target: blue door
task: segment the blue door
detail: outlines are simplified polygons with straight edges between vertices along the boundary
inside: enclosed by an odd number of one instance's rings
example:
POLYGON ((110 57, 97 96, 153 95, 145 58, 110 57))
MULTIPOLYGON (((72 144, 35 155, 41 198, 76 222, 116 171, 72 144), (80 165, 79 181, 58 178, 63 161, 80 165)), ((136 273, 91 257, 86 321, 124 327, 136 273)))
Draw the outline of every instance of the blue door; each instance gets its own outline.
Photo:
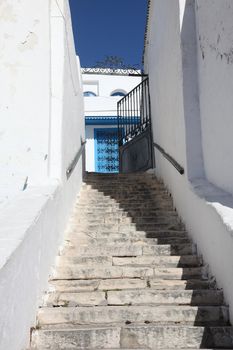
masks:
POLYGON ((99 129, 94 129, 95 147, 95 171, 101 173, 118 173, 119 169, 118 143, 118 129, 114 128, 103 128, 99 129))

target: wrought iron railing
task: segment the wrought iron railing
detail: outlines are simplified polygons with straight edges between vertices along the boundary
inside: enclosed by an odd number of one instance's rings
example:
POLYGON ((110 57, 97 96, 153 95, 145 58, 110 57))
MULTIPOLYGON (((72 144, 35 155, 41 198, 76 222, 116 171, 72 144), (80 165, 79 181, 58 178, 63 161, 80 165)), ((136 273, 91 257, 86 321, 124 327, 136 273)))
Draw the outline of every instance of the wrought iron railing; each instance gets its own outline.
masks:
POLYGON ((183 175, 185 171, 183 167, 171 156, 164 150, 161 146, 154 142, 153 145, 166 159, 170 162, 181 175, 183 175))
MULTIPOLYGON (((86 141, 82 141, 81 139, 81 145, 74 158, 69 166, 66 171, 67 180, 68 178, 69 180, 69 178, 74 170, 80 158, 84 151, 86 143, 86 141)), ((84 164, 82 165, 85 165, 85 161, 83 162, 84 164)))
POLYGON ((117 108, 118 112, 118 135, 119 147, 130 141, 135 137, 140 134, 148 128, 151 124, 150 102, 149 89, 149 81, 148 76, 138 85, 118 102, 117 108))

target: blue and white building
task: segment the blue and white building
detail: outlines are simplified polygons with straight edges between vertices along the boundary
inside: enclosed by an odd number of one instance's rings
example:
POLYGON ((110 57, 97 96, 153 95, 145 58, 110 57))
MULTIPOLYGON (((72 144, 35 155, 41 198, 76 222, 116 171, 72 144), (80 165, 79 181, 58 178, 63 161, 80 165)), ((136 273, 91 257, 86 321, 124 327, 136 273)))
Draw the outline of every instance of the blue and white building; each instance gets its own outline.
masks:
POLYGON ((140 71, 124 70, 98 69, 93 69, 83 68, 82 72, 84 99, 86 142, 86 171, 91 172, 96 172, 107 173, 118 172, 118 162, 117 107, 117 102, 141 82, 140 71))

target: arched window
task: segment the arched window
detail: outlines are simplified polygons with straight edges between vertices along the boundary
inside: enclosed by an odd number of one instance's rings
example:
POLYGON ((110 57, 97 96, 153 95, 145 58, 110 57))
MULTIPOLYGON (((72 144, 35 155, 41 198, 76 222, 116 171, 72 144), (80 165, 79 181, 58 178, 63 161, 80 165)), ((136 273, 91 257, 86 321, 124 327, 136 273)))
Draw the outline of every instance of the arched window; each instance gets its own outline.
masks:
POLYGON ((111 95, 113 97, 122 97, 126 95, 127 93, 123 90, 116 90, 112 92, 111 95))
POLYGON ((84 97, 95 97, 96 95, 94 92, 90 91, 86 91, 83 93, 84 97))

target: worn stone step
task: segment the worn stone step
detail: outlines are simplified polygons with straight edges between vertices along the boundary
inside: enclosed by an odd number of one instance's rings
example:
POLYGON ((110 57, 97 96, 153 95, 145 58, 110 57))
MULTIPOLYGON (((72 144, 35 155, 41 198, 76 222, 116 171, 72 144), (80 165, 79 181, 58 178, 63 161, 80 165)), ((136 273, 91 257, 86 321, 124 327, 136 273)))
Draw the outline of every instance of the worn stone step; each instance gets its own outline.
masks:
POLYGON ((101 215, 104 217, 110 217, 114 215, 120 218, 121 217, 130 217, 132 218, 137 217, 141 217, 147 219, 151 217, 163 217, 167 216, 172 217, 178 217, 177 213, 173 210, 160 210, 152 209, 148 210, 142 209, 138 209, 127 211, 123 209, 119 208, 120 209, 114 209, 110 207, 105 209, 107 210, 105 211, 104 211, 100 208, 96 207, 93 214, 93 208, 88 207, 86 208, 83 207, 82 210, 77 211, 77 215, 82 218, 91 217, 92 217, 94 213, 96 216, 101 215))
POLYGON ((71 256, 72 252, 76 255, 91 256, 128 256, 151 255, 161 255, 165 256, 174 255, 189 255, 196 254, 196 246, 190 243, 180 244, 163 244, 151 245, 135 244, 109 244, 103 245, 99 244, 93 245, 85 245, 75 246, 71 244, 64 247, 64 252, 68 252, 71 256))
POLYGON ((191 243, 189 244, 185 243, 187 244, 177 244, 165 245, 167 244, 161 245, 151 245, 143 246, 143 255, 185 255, 196 254, 197 250, 196 249, 196 245, 191 243))
POLYGON ((67 292, 80 292, 102 290, 106 291, 109 290, 139 289, 149 288, 159 290, 185 290, 208 289, 215 289, 215 282, 213 281, 196 279, 192 280, 164 280, 149 278, 144 279, 138 278, 126 278, 122 279, 121 278, 117 279, 105 279, 99 280, 95 279, 91 280, 50 280, 50 291, 67 292))
POLYGON ((56 260, 58 266, 61 265, 65 265, 69 264, 73 265, 77 264, 84 265, 91 265, 95 264, 99 265, 116 266, 130 266, 134 267, 139 266, 145 266, 149 267, 153 266, 164 267, 197 267, 202 265, 202 259, 195 255, 189 255, 187 256, 149 256, 127 257, 104 257, 106 256, 93 257, 65 256, 58 256, 56 260))
POLYGON ((184 280, 186 279, 181 280, 175 279, 177 280, 171 279, 158 279, 160 278, 155 279, 149 278, 147 284, 148 282, 148 286, 152 289, 161 290, 173 290, 177 289, 182 290, 188 290, 209 289, 215 289, 216 286, 215 281, 209 281, 207 278, 206 280, 195 278, 197 279, 192 279, 184 280))
POLYGON ((154 276, 154 272, 153 268, 143 267, 120 267, 116 266, 108 267, 94 267, 96 266, 91 267, 82 265, 69 265, 65 266, 61 266, 57 268, 53 275, 53 279, 99 279, 104 278, 102 279, 112 278, 110 279, 119 278, 141 278, 152 277, 154 276))
MULTIPOLYGON (((60 292, 83 292, 88 291, 105 290, 103 291, 110 290, 133 289, 148 288, 148 280, 139 278, 125 278, 123 279, 102 279, 96 280, 98 279, 88 280, 54 280, 50 281, 50 290, 60 292)), ((162 286, 163 289, 163 283, 162 286)))
POLYGON ((207 274, 207 270, 206 266, 202 266, 204 267, 186 267, 182 268, 178 267, 179 268, 173 267, 155 267, 154 270, 154 277, 160 279, 166 279, 177 280, 198 278, 207 279, 208 275, 207 274))
POLYGON ((101 278, 105 279, 110 278, 142 278, 151 277, 159 279, 173 280, 192 279, 207 279, 206 268, 199 267, 185 268, 162 268, 150 266, 146 267, 132 266, 117 266, 87 265, 67 264, 67 265, 59 265, 53 275, 53 279, 97 279, 101 278))
MULTIPOLYGON (((95 244, 97 245, 86 245, 78 246, 66 245, 64 248, 64 252, 66 252, 70 255, 89 256, 135 256, 142 255, 143 249, 143 245, 115 244, 110 245, 110 244, 103 245, 99 244, 101 245, 95 244)), ((169 251, 169 248, 166 250, 169 251)), ((161 250, 162 252, 162 247, 161 250)))
POLYGON ((83 307, 40 308, 38 315, 38 326, 65 324, 89 324, 91 325, 101 323, 109 324, 118 323, 122 324, 137 323, 156 323, 165 324, 180 323, 194 325, 201 325, 205 324, 212 325, 216 324, 221 325, 226 325, 228 321, 228 309, 223 306, 181 306, 178 308, 175 306, 118 306, 98 306, 94 308, 83 307))
POLYGON ((162 291, 154 290, 126 290, 122 291, 107 291, 107 301, 108 305, 124 305, 147 304, 154 304, 161 305, 165 304, 188 305, 211 305, 211 306, 223 304, 223 295, 222 291, 218 290, 194 290, 196 291, 186 290, 185 291, 177 290, 162 291))
POLYGON ((39 350, 51 349, 58 350, 65 350, 70 347, 72 349, 78 349, 83 350, 87 348, 96 348, 100 349, 113 348, 120 348, 120 337, 121 327, 96 327, 91 329, 86 327, 72 328, 71 326, 67 326, 67 329, 55 329, 47 330, 39 329, 41 330, 36 330, 33 334, 31 345, 32 349, 39 350))
POLYGON ((56 258, 56 262, 57 266, 61 265, 65 265, 69 264, 73 265, 78 264, 87 266, 92 265, 112 266, 112 257, 102 256, 93 256, 89 257, 75 256, 70 257, 68 256, 59 256, 56 258))
POLYGON ((218 306, 223 305, 223 296, 222 291, 216 290, 172 290, 167 291, 161 290, 140 289, 136 290, 108 291, 106 294, 100 291, 72 293, 64 293, 56 292, 48 293, 43 304, 51 307, 58 306, 67 306, 65 307, 74 306, 82 306, 115 305, 183 305, 206 306, 218 306))
POLYGON ((142 326, 129 325, 122 327, 108 327, 104 326, 94 327, 84 327, 82 326, 73 328, 68 326, 65 328, 42 329, 34 332, 33 337, 32 346, 38 350, 43 350, 49 347, 58 350, 64 350, 70 347, 82 349, 91 348, 111 349, 116 348, 151 349, 183 349, 212 348, 233 349, 233 327, 206 327, 184 326, 162 326, 148 325, 142 326))
POLYGON ((152 206, 156 204, 158 202, 161 207, 164 205, 171 205, 171 198, 164 195, 158 195, 158 194, 153 198, 147 198, 147 196, 140 196, 139 199, 137 195, 131 198, 130 199, 128 194, 127 193, 122 200, 122 202, 116 195, 116 199, 113 197, 108 196, 90 197, 84 197, 82 196, 78 201, 80 205, 85 204, 91 205, 95 205, 97 204, 101 206, 101 205, 112 204, 116 203, 121 205, 121 207, 125 207, 137 204, 137 206, 139 206, 145 204, 152 206))
POLYGON ((114 225, 107 223, 97 224, 83 223, 70 223, 70 227, 82 231, 86 230, 91 231, 101 232, 105 231, 120 232, 133 232, 134 230, 139 231, 146 231, 144 232, 151 231, 178 231, 183 230, 183 226, 179 224, 159 223, 154 223, 152 224, 148 223, 143 225, 141 224, 131 223, 125 224, 119 223, 114 225))
MULTIPOLYGON (((191 242, 190 238, 186 237, 175 237, 151 238, 140 238, 130 237, 130 236, 126 238, 116 237, 109 237, 108 242, 108 243, 115 244, 128 244, 126 245, 133 244, 150 245, 167 244, 182 244, 191 243, 191 242)), ((76 247, 89 244, 88 245, 92 246, 97 245, 102 245, 106 244, 106 238, 98 238, 100 237, 91 238, 90 236, 80 237, 80 235, 71 234, 65 239, 65 243, 66 243, 71 247, 76 247)))
POLYGON ((145 256, 129 257, 114 257, 112 258, 112 262, 113 266, 157 266, 161 268, 162 267, 197 267, 202 265, 202 259, 196 255, 180 256, 149 256, 143 255, 145 256))
POLYGON ((106 223, 109 224, 140 224, 147 224, 149 223, 150 225, 155 224, 169 224, 167 225, 175 224, 179 224, 178 220, 175 216, 171 217, 161 216, 163 217, 147 217, 149 218, 137 217, 133 218, 129 217, 120 217, 114 216, 110 217, 98 216, 95 217, 94 215, 91 217, 78 217, 73 220, 70 221, 70 224, 75 225, 82 224, 97 225, 106 223))
POLYGON ((65 293, 55 292, 47 294, 45 299, 44 300, 44 305, 46 305, 50 307, 57 306, 71 307, 74 306, 88 306, 107 305, 107 302, 105 293, 100 291, 92 291, 94 292, 89 292, 69 293, 65 293))
MULTIPOLYGON (((116 202, 111 204, 111 210, 119 209, 123 209, 124 211, 135 210, 142 210, 140 209, 146 210, 144 209, 153 210, 163 210, 167 209, 168 210, 172 210, 173 208, 173 204, 168 201, 169 202, 163 203, 159 201, 153 203, 143 202, 145 203, 140 203, 133 201, 134 202, 121 204, 116 202)), ((80 210, 90 208, 90 203, 86 202, 80 203, 82 202, 78 202, 74 207, 80 210)), ((108 209, 110 204, 103 202, 100 203, 98 203, 98 208, 103 210, 104 211, 108 209)), ((95 205, 97 204, 95 203, 91 203, 95 205)))
POLYGON ((120 239, 132 239, 130 238, 138 239, 146 239, 144 238, 150 239, 154 238, 157 239, 162 238, 160 239, 169 238, 188 238, 187 232, 185 231, 175 231, 171 230, 153 231, 145 232, 147 231, 137 231, 133 230, 128 232, 118 232, 109 230, 105 231, 95 231, 81 230, 74 228, 69 231, 69 237, 76 237, 74 236, 81 237, 95 238, 120 239))
POLYGON ((186 290, 211 289, 215 289, 215 283, 208 280, 163 280, 144 279, 136 278, 125 278, 121 279, 83 280, 50 280, 50 291, 64 292, 68 293, 79 292, 94 291, 98 290, 102 291, 113 290, 138 289, 165 290, 186 290))

